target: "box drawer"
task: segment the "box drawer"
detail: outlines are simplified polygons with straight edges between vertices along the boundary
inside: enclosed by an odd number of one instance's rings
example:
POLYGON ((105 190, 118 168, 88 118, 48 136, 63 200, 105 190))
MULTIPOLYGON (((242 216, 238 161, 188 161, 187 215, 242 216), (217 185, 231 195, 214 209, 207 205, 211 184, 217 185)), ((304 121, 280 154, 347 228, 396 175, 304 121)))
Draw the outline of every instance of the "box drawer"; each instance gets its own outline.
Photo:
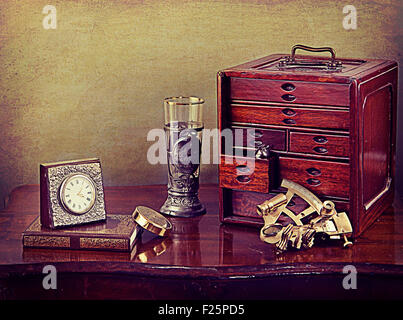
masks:
POLYGON ((270 168, 272 165, 274 159, 273 157, 267 160, 243 157, 221 155, 221 162, 219 168, 219 186, 225 188, 257 192, 268 193, 273 180, 270 168))
POLYGON ((284 130, 255 128, 236 127, 232 127, 233 145, 239 147, 244 147, 257 148, 264 145, 269 145, 271 150, 284 151, 286 148, 286 131, 284 130))
POLYGON ((340 135, 308 133, 294 132, 290 132, 290 140, 289 151, 293 152, 297 152, 311 154, 330 156, 349 157, 349 137, 340 135))
POLYGON ((334 84, 314 82, 256 79, 240 78, 232 77, 230 80, 230 98, 232 99, 290 103, 341 106, 349 107, 349 84, 334 84))
MULTIPOLYGON (((257 212, 257 205, 258 205, 271 198, 278 194, 278 193, 261 194, 252 192, 247 192, 241 191, 231 190, 232 204, 233 215, 238 216, 249 217, 253 217, 259 219, 263 224, 263 219, 257 212)), ((293 212, 293 213, 297 214, 309 207, 309 204, 300 197, 296 196, 288 203, 287 208, 293 212)), ((278 222, 281 223, 283 222, 284 215, 280 215, 278 222)), ((284 189, 284 193, 287 191, 284 189)), ((287 222, 290 223, 291 221, 287 222)))
POLYGON ((262 124, 272 125, 295 126, 348 130, 349 128, 349 111, 324 109, 285 107, 277 107, 260 106, 241 104, 232 104, 230 112, 231 114, 231 121, 236 122, 262 124))
MULTIPOLYGON (((251 192, 247 192, 235 190, 224 189, 224 196, 226 201, 231 204, 231 213, 225 216, 238 216, 245 217, 256 218, 256 222, 263 223, 262 217, 258 215, 256 208, 257 205, 271 198, 278 193, 272 193, 266 194, 251 192)), ((289 203, 287 207, 288 209, 297 214, 301 212, 309 206, 309 204, 299 197, 295 196, 289 203)), ((336 209, 339 212, 345 211, 349 212, 349 202, 347 201, 330 199, 335 203, 336 209)), ((328 199, 322 196, 320 200, 324 201, 328 199)), ((284 193, 286 190, 284 188, 284 193)))
POLYGON ((302 159, 283 157, 279 157, 279 163, 280 179, 285 178, 300 184, 319 196, 333 197, 345 199, 348 199, 350 186, 349 179, 350 168, 349 164, 326 161, 302 159))

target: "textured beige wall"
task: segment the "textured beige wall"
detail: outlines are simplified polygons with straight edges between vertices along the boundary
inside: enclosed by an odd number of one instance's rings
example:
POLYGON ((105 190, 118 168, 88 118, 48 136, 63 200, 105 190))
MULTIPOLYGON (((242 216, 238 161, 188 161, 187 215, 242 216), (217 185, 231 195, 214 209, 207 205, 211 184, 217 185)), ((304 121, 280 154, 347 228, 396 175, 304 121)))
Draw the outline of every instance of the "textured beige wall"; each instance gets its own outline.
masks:
MULTIPOLYGON (((17 0, 0 2, 0 202, 11 189, 20 184, 38 183, 38 164, 44 162, 91 157, 101 157, 106 185, 127 185, 161 183, 166 182, 166 170, 164 165, 151 166, 147 161, 146 152, 151 143, 145 140, 149 129, 162 127, 162 98, 174 95, 197 95, 206 99, 205 119, 207 128, 216 127, 216 84, 215 75, 218 70, 269 54, 289 51, 293 44, 299 43, 315 46, 333 46, 339 56, 361 58, 386 58, 399 60, 399 1, 259 1, 182 1, 178 0, 164 1, 97 1, 93 0, 71 1, 48 0, 44 1, 17 0), (346 3, 355 5, 358 13, 358 30, 347 31, 342 27, 343 7, 346 3), (57 30, 44 30, 42 8, 49 3, 57 8, 57 30)), ((203 165, 201 177, 203 182, 215 182, 217 178, 215 165, 203 165)))

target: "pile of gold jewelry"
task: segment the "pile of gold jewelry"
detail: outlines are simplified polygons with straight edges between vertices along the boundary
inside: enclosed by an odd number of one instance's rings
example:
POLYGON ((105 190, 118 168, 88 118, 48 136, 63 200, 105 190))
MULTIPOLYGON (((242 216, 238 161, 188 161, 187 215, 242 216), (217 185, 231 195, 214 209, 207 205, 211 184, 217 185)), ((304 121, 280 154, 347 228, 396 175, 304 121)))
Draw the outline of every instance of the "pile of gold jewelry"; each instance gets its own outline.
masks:
POLYGON ((286 194, 281 193, 257 206, 257 213, 264 218, 264 225, 260 232, 260 239, 266 243, 275 244, 279 251, 286 251, 289 247, 299 249, 312 247, 314 242, 314 238, 316 234, 326 235, 331 239, 344 239, 344 247, 349 247, 353 244, 346 238, 352 234, 352 227, 347 215, 345 212, 337 212, 333 202, 327 200, 322 203, 317 197, 308 190, 300 185, 286 179, 283 179, 281 186, 288 189, 286 194), (298 214, 293 213, 287 206, 295 195, 303 199, 310 206, 298 214), (284 226, 278 222, 281 213, 289 217, 293 222, 284 226), (303 224, 302 219, 307 220, 307 224, 303 224))

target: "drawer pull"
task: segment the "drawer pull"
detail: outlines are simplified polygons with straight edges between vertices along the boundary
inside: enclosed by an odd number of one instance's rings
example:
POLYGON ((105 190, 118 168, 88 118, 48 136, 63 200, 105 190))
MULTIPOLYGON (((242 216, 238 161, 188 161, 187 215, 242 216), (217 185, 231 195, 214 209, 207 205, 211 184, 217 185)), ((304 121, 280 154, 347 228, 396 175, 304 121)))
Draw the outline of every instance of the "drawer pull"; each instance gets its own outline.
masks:
POLYGON ((328 152, 327 148, 319 146, 312 149, 317 153, 322 154, 326 154, 328 152))
POLYGON ((317 136, 313 138, 314 141, 318 143, 327 143, 328 141, 328 139, 326 137, 322 136, 317 136))
POLYGON ((283 94, 281 98, 286 101, 291 102, 295 100, 297 98, 294 95, 290 94, 283 94))
POLYGON ((259 140, 255 140, 254 143, 255 147, 261 147, 263 144, 263 142, 259 140))
POLYGON ((312 178, 310 178, 306 180, 307 183, 312 186, 318 186, 322 183, 321 182, 319 179, 312 178))
POLYGON ((292 119, 284 119, 283 122, 284 123, 288 125, 292 125, 296 124, 296 121, 292 119))
POLYGON ((246 165, 238 165, 237 167, 236 165, 237 174, 242 174, 249 173, 250 171, 249 167, 246 165))
POLYGON ((251 181, 251 178, 247 175, 240 175, 236 177, 236 180, 241 183, 247 183, 251 181))
POLYGON ((250 136, 254 137, 255 138, 261 138, 263 136, 263 132, 260 130, 250 130, 250 131, 248 130, 250 136))
POLYGON ((287 108, 285 109, 283 109, 282 112, 284 115, 290 116, 294 116, 296 113, 293 109, 287 108))
POLYGON ((280 87, 285 91, 291 91, 295 90, 295 86, 293 84, 289 83, 285 83, 280 87))
POLYGON ((322 173, 321 172, 319 169, 315 168, 311 167, 313 168, 310 168, 306 169, 307 173, 313 176, 318 176, 322 173))

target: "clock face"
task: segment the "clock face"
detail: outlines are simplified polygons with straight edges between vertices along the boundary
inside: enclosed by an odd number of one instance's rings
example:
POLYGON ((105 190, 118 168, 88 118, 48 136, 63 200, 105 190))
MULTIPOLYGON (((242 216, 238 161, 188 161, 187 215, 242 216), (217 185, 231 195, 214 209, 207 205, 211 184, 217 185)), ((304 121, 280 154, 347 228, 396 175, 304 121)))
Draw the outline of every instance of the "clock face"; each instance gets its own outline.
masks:
POLYGON ((91 178, 83 174, 73 174, 65 179, 61 185, 60 190, 60 199, 64 208, 68 211, 75 214, 83 214, 87 212, 94 206, 95 202, 96 195, 96 191, 94 183, 91 178))

